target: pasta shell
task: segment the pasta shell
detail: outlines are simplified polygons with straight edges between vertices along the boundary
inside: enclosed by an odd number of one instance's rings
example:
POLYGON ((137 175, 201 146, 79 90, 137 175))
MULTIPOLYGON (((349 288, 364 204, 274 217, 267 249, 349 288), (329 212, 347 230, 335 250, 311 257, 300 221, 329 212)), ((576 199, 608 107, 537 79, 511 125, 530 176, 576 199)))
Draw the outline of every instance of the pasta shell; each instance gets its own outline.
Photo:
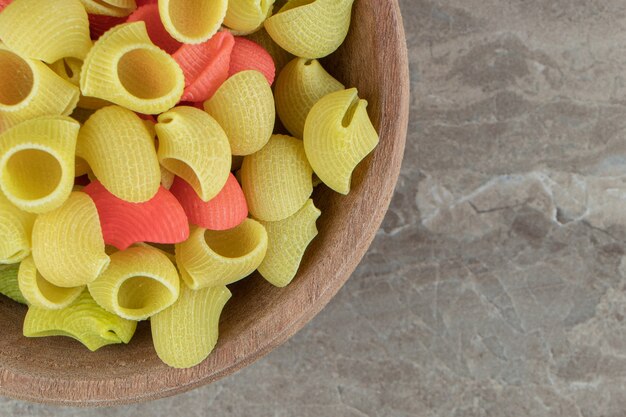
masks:
POLYGON ((242 71, 249 70, 256 70, 262 73, 265 77, 270 85, 273 84, 275 76, 275 66, 271 56, 261 45, 242 37, 235 37, 234 44, 230 59, 229 76, 231 76, 242 71))
POLYGON ((79 297, 85 288, 84 286, 69 288, 64 288, 56 286, 50 283, 38 273, 32 257, 28 257, 21 262, 18 275, 18 284, 21 293, 27 301, 29 305, 36 307, 52 310, 62 309, 66 307, 79 297))
POLYGON ((271 56, 273 60, 275 68, 275 72, 279 74, 286 64, 291 61, 294 57, 293 55, 282 48, 272 39, 264 28, 246 36, 246 38, 262 46, 271 56))
POLYGON ((227 12, 223 23, 230 28, 242 32, 251 32, 257 30, 271 13, 273 8, 274 0, 229 0, 227 12))
POLYGON ((0 187, 10 202, 22 210, 34 213, 43 213, 58 208, 68 198, 74 182, 75 152, 79 124, 70 118, 61 116, 45 116, 23 122, 0 135, 0 187))
POLYGON ((38 216, 34 224, 32 238, 32 255, 38 271, 49 282, 57 286, 66 288, 81 286, 93 281, 106 269, 109 263, 109 258, 106 254, 97 210, 95 205, 89 196, 81 192, 73 192, 65 203, 58 209, 38 216))
POLYGON ((321 213, 314 205, 313 200, 309 199, 299 211, 285 220, 274 222, 259 222, 265 226, 268 236, 268 248, 266 256, 258 269, 259 273, 270 283, 278 287, 284 287, 290 283, 296 275, 305 251, 309 244, 318 234, 316 222, 321 213))
POLYGON ((275 119, 275 106, 272 91, 263 74, 257 71, 244 71, 236 74, 228 79, 209 100, 204 103, 204 108, 223 128, 230 142, 232 155, 249 155, 261 149, 268 141, 273 131, 275 119))
POLYGON ((134 0, 80 0, 88 13, 96 15, 100 15, 116 17, 123 17, 127 16, 135 10, 137 6, 134 0))
POLYGON ((171 188, 174 182, 176 175, 171 172, 162 166, 160 166, 161 174, 161 186, 168 190, 171 188))
POLYGON ((89 32, 88 16, 79 0, 19 0, 11 3, 0 15, 0 38, 8 48, 23 56, 33 59, 41 60, 48 63, 52 63, 62 58, 69 57, 84 59, 91 47, 89 32))
POLYGON ((198 364, 207 358, 217 343, 219 330, 219 321, 222 310, 232 294, 225 286, 220 286, 193 291, 182 285, 178 301, 174 305, 152 317, 150 321, 153 343, 158 356, 163 362, 172 367, 179 368, 189 368, 198 364))
POLYGON ((105 189, 98 181, 94 181, 82 190, 93 199, 98 211, 105 244, 112 245, 121 250, 125 250, 133 244, 139 242, 176 243, 186 240, 189 235, 189 228, 187 218, 183 209, 174 196, 162 186, 155 196, 145 203, 129 203, 116 197, 105 189))
POLYGON ((152 42, 170 54, 174 53, 183 45, 173 38, 172 38, 163 25, 159 13, 158 5, 156 3, 152 4, 147 4, 138 8, 128 17, 127 22, 145 21, 147 32, 152 42))
POLYGON ((234 37, 228 32, 219 32, 209 40, 203 43, 195 45, 187 44, 183 45, 173 56, 183 71, 185 78, 185 89, 182 97, 182 101, 200 102, 209 99, 228 78, 231 54, 234 44, 234 37))
POLYGON ((295 213, 302 207, 312 194, 312 170, 307 160, 302 141, 285 135, 273 135, 267 145, 257 153, 245 157, 241 170, 242 187, 252 216, 263 221, 276 221, 285 219, 295 213))
POLYGON ((49 65, 52 70, 58 75, 65 80, 78 87, 80 82, 80 74, 83 62, 81 60, 74 58, 63 58, 49 65))
POLYGON ((294 55, 305 58, 320 58, 331 54, 342 44, 348 32, 350 26, 352 5, 355 0, 291 0, 276 13, 265 21, 264 27, 277 44, 294 55))
POLYGON ((31 250, 31 234, 36 215, 20 210, 8 201, 0 191, 0 264, 13 264, 21 261, 29 255, 31 250))
POLYGON ((135 333, 137 322, 121 318, 104 310, 93 300, 88 291, 83 291, 77 299, 67 307, 60 310, 50 310, 30 306, 24 320, 23 331, 25 337, 67 336, 79 341, 91 351, 95 351, 106 345, 123 343, 127 344, 135 333))
POLYGON ((166 29, 172 37, 182 43, 195 44, 204 42, 211 38, 219 29, 225 17, 228 5, 228 0, 158 0, 160 16, 166 29))
POLYGON ((379 141, 378 135, 370 120, 366 110, 368 101, 358 99, 358 90, 353 88, 332 93, 325 96, 314 105, 307 117, 304 132, 304 145, 307 157, 318 177, 329 187, 335 191, 345 195, 349 193, 352 173, 357 165, 376 147, 379 141))
POLYGON ((40 116, 51 115, 61 115, 66 116, 72 113, 78 101, 80 92, 77 87, 60 77, 44 64, 38 61, 25 58, 0 46, 0 95, 0 119, 4 120, 5 130, 23 121, 40 116))
POLYGON ((180 68, 170 55, 151 43, 144 22, 134 22, 116 26, 103 35, 95 44, 87 56, 82 68, 80 85, 83 95, 99 98, 125 107, 134 111, 146 114, 156 114, 168 110, 180 100, 184 87, 184 77, 180 68))
POLYGON ((247 219, 234 229, 223 231, 211 231, 193 226, 188 241, 176 245, 176 257, 181 277, 190 288, 195 290, 205 288, 231 284, 251 274, 261 263, 266 253, 268 241, 266 232, 263 226, 255 220, 247 219))
POLYGON ((190 223, 211 230, 227 230, 235 227, 242 223, 248 215, 248 209, 244 194, 239 184, 233 175, 229 173, 229 178, 219 194, 208 202, 202 201, 191 186, 177 176, 174 182, 171 191, 178 200, 186 213, 190 223))
POLYGON ((290 62, 280 73, 275 86, 275 97, 277 113, 286 129, 297 138, 303 137, 306 118, 310 110, 317 101, 329 93, 345 89, 343 85, 324 70, 319 61, 297 58, 290 62))
POLYGON ((130 249, 112 254, 109 268, 93 282, 89 284, 89 290, 95 301, 106 310, 123 318, 131 320, 143 320, 163 310, 173 304, 179 296, 179 277, 175 267, 165 254, 157 249, 146 246, 128 248, 130 249))
POLYGON ((158 158, 161 165, 190 184, 203 201, 209 201, 219 193, 229 176, 231 164, 231 157, 229 141, 220 125, 209 115, 203 111, 192 107, 180 106, 160 115, 156 129, 159 140, 158 158))
POLYGON ((0 0, 0 12, 1 12, 14 0, 0 0))
POLYGON ((128 202, 139 203, 147 201, 154 197, 159 188, 161 175, 153 138, 141 119, 131 111, 117 106, 109 106, 95 112, 87 121, 80 130, 76 154, 87 162, 100 182, 113 194, 119 198, 128 202))
POLYGON ((19 264, 14 264, 10 265, 0 265, 0 294, 2 294, 16 302, 23 304, 27 304, 26 300, 20 291, 18 281, 18 276, 19 264))

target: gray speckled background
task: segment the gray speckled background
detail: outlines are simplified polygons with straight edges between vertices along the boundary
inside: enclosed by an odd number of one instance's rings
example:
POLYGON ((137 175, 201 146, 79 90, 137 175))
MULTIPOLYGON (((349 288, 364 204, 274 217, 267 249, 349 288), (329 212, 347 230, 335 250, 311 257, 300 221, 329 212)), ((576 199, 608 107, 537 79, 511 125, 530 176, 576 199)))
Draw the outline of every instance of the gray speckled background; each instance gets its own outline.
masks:
POLYGON ((94 410, 50 408, 7 399, 0 401, 0 415, 75 416, 308 416, 455 416, 518 416, 619 417, 626 415, 626 261, 624 245, 626 234, 626 3, 620 0, 402 0, 409 47, 413 94, 407 151, 397 193, 382 229, 361 266, 328 307, 294 338, 252 366, 218 383, 175 397, 135 406, 94 410))

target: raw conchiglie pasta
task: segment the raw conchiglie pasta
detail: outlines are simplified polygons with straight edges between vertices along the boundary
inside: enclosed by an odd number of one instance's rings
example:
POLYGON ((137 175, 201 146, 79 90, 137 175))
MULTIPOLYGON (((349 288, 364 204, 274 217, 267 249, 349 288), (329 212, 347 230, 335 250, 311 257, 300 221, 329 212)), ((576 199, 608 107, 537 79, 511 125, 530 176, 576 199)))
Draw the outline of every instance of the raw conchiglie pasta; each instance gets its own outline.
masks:
POLYGON ((0 191, 0 264, 11 264, 19 262, 25 258, 30 254, 32 228, 36 215, 20 210, 8 201, 0 191))
POLYGON ((204 109, 215 118, 225 131, 230 143, 233 155, 249 155, 261 149, 268 141, 273 131, 275 118, 275 106, 272 91, 263 74, 257 71, 243 71, 232 76, 219 88, 212 98, 204 103, 204 109))
POLYGON ((131 320, 144 320, 173 304, 179 296, 179 276, 175 267, 165 254, 157 249, 146 246, 131 247, 125 251, 112 254, 110 266, 93 282, 89 284, 89 291, 96 302, 106 310, 119 316, 131 320))
POLYGON ((23 333, 27 337, 67 336, 77 340, 86 346, 89 350, 94 351, 106 345, 124 343, 129 343, 136 329, 137 322, 124 319, 103 309, 93 300, 88 291, 83 291, 77 299, 67 307, 60 310, 51 310, 30 306, 24 320, 23 333))
POLYGON ((0 294, 2 294, 16 302, 23 304, 27 304, 27 302, 19 290, 18 277, 19 264, 12 264, 10 265, 0 265, 0 294))
POLYGON ((18 275, 18 281, 20 292, 31 306, 52 310, 64 308, 73 302, 81 294, 85 287, 83 286, 72 288, 64 288, 53 285, 40 275, 31 256, 21 262, 18 275))
POLYGON ((83 159, 79 157, 76 157, 75 162, 75 177, 83 176, 84 175, 88 174, 91 170, 87 162, 83 159))
POLYGON ((166 29, 172 37, 182 43, 195 44, 204 42, 211 38, 219 29, 225 17, 228 6, 228 0, 159 0, 158 2, 161 19, 166 29))
POLYGON ((277 79, 275 89, 275 97, 277 113, 286 129, 297 138, 303 137, 306 118, 310 110, 319 99, 332 92, 345 89, 343 85, 324 70, 319 61, 297 58, 287 64, 277 79))
POLYGON ((179 42, 170 36, 164 27, 160 18, 158 6, 156 3, 151 4, 147 4, 138 8, 128 17, 127 22, 145 21, 148 34, 152 42, 170 54, 174 53, 183 45, 179 42))
POLYGON ((116 26, 103 35, 95 44, 85 59, 81 73, 80 87, 83 95, 103 99, 140 113, 154 114, 166 111, 175 105, 181 98, 184 87, 184 75, 172 57, 151 42, 144 22, 134 22, 116 26))
POLYGON ((285 219, 298 211, 312 194, 312 171, 306 157, 302 141, 285 135, 273 135, 267 145, 257 153, 245 157, 241 170, 242 187, 247 201, 250 212, 255 218, 266 221, 276 221, 285 219))
POLYGON ((224 306, 232 295, 226 286, 220 286, 196 290, 192 290, 183 285, 177 302, 167 309, 153 316, 150 321, 153 341, 156 352, 160 359, 169 366, 177 368, 190 368, 200 363, 211 353, 217 342, 218 337, 219 319, 224 306))
POLYGON ((358 99, 358 91, 354 88, 331 93, 319 100, 310 111, 306 121, 304 133, 304 145, 307 157, 317 176, 328 186, 339 193, 346 194, 350 191, 351 176, 356 166, 377 146, 379 139, 378 135, 370 120, 366 110, 368 101, 358 99))
POLYGON ((236 37, 230 59, 229 75, 233 75, 239 72, 247 70, 256 70, 262 73, 266 78, 269 84, 272 85, 275 77, 275 66, 271 56, 261 45, 242 37, 236 37))
POLYGON ((123 17, 127 16, 135 10, 137 6, 134 0, 80 0, 88 13, 95 15, 100 15, 116 17, 123 17))
POLYGON ((336 50, 343 42, 349 30, 353 0, 291 0, 276 13, 265 21, 264 27, 277 44, 294 55, 306 58, 319 58, 327 56, 336 50))
POLYGON ((192 228, 189 240, 176 245, 176 256, 178 268, 185 283, 192 289, 197 289, 231 284, 251 274, 261 263, 266 253, 268 241, 266 232, 263 226, 255 220, 247 219, 235 228, 224 231, 211 231, 200 228, 192 228))
POLYGON ((231 157, 229 141, 224 131, 216 121, 204 111, 192 107, 180 106, 160 115, 156 127, 159 143, 158 155, 159 161, 163 166, 190 184, 203 201, 208 201, 217 195, 225 184, 230 173, 231 157))
POLYGON ((176 177, 173 173, 162 166, 160 166, 161 174, 161 184, 165 189, 169 190, 172 186, 176 177))
POLYGON ((0 38, 6 46, 17 53, 26 57, 52 63, 64 57, 72 57, 80 59, 84 59, 92 45, 89 36, 88 15, 79 0, 18 0, 11 3, 0 15, 0 38))
POLYGON ((67 288, 81 286, 93 281, 106 269, 109 263, 109 258, 106 254, 97 210, 95 205, 89 196, 81 192, 73 192, 65 203, 58 209, 38 216, 33 227, 32 242, 32 255, 39 273, 48 281, 54 285, 67 288))
POLYGON ((123 200, 136 203, 144 202, 154 197, 159 188, 161 175, 153 138, 141 119, 133 112, 118 106, 110 106, 99 110, 91 116, 81 129, 79 135, 76 153, 87 162, 100 182, 113 194, 123 200))
POLYGON ((38 61, 25 58, 1 46, 0 47, 0 96, 0 119, 7 128, 21 122, 35 117, 47 115, 62 115, 66 116, 72 113, 78 101, 80 92, 77 87, 60 77, 44 64, 38 61))
POLYGON ((228 9, 223 23, 230 28, 242 32, 251 32, 259 28, 271 13, 273 8, 274 0, 228 0, 228 9))
POLYGON ((262 222, 268 234, 268 248, 266 256, 258 269, 259 273, 272 284, 278 287, 284 287, 292 281, 296 274, 305 251, 309 244, 317 234, 316 220, 321 214, 320 210, 316 208, 312 200, 308 200, 298 212, 284 220, 273 222, 262 222))
MULTIPOLYGON (((295 57, 281 47, 272 39, 264 28, 263 28, 251 34, 246 36, 246 38, 262 46, 271 56, 274 62, 276 74, 279 74, 286 64, 292 60, 295 57)), ((274 5, 276 11, 276 4, 275 6, 274 5)))
POLYGON ((23 122, 0 135, 0 188, 10 202, 22 210, 34 213, 44 213, 59 207, 69 197, 74 181, 75 158, 74 156, 79 126, 78 122, 64 116, 45 116, 23 122))
POLYGON ((14 0, 0 0, 0 12, 1 12, 14 0))
POLYGON ((80 74, 83 61, 75 58, 64 58, 49 65, 52 70, 58 75, 65 80, 69 82, 78 87, 80 82, 80 74))

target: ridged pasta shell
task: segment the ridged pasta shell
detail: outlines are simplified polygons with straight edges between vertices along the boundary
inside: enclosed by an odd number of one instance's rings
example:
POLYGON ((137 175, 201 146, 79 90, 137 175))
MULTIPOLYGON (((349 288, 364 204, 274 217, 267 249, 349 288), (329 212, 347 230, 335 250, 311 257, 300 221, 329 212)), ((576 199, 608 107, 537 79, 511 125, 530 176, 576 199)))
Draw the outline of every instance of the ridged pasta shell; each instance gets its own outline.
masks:
POLYGON ((81 74, 80 84, 83 95, 103 99, 143 114, 156 114, 170 109, 180 100, 184 87, 184 77, 182 71, 172 57, 151 42, 144 22, 134 22, 116 26, 103 35, 94 45, 84 62, 81 74))
POLYGON ((137 7, 135 0, 80 0, 88 13, 95 15, 100 15, 116 17, 125 17, 132 13, 137 7))
POLYGON ((261 29, 251 34, 244 36, 248 39, 262 46, 271 56, 274 62, 275 68, 275 73, 279 74, 286 64, 291 61, 294 57, 292 54, 285 50, 273 40, 264 28, 261 29))
POLYGON ((65 336, 70 337, 80 342, 91 351, 95 351, 104 346, 112 344, 126 343, 130 341, 136 330, 137 322, 124 319, 106 311, 97 304, 90 295, 88 291, 83 291, 77 299, 67 307, 60 310, 50 310, 30 306, 24 320, 23 331, 24 336, 31 337, 65 336))
POLYGON ((285 219, 295 213, 302 207, 312 194, 312 170, 307 160, 302 141, 285 135, 273 135, 267 145, 257 153, 245 157, 241 170, 242 186, 251 215, 257 219, 268 221, 277 221, 285 219))
POLYGON ((268 16, 272 14, 274 0, 228 0, 228 9, 224 20, 224 24, 229 27, 240 32, 251 32, 257 30, 263 23, 268 16))
POLYGON ((332 93, 325 96, 316 103, 311 110, 306 120, 304 134, 304 145, 307 157, 317 176, 329 187, 335 191, 345 195, 349 193, 352 173, 357 165, 377 146, 379 139, 378 135, 370 120, 366 110, 368 101, 358 99, 358 90, 353 88, 332 93))
POLYGON ((163 24, 172 37, 182 43, 195 44, 204 42, 211 38, 219 29, 223 21, 227 11, 228 5, 228 0, 158 0, 159 10, 163 24))
POLYGON ((231 76, 237 73, 248 70, 255 70, 261 72, 265 77, 271 86, 275 78, 275 66, 272 57, 263 47, 256 43, 243 37, 235 37, 232 51, 230 59, 229 75, 231 76))
POLYGON ((179 276, 174 265, 160 250, 147 246, 137 246, 111 255, 111 262, 109 266, 96 280, 89 284, 88 288, 95 301, 106 310, 123 318, 131 320, 143 320, 163 310, 173 304, 179 296, 179 276))
POLYGON ((50 68, 58 75, 65 80, 78 87, 80 83, 80 74, 83 62, 82 60, 74 58, 63 58, 49 65, 50 68))
POLYGON ((41 62, 23 57, 1 46, 0 47, 0 96, 0 119, 3 120, 5 129, 32 118, 49 115, 60 115, 67 116, 71 114, 78 102, 80 92, 77 86, 63 79, 41 62))
POLYGON ((331 92, 343 90, 344 86, 327 72, 317 60, 310 60, 302 58, 296 58, 286 65, 279 75, 274 88, 277 113, 286 129, 297 138, 303 138, 305 121, 310 110, 317 101, 331 92))
POLYGON ((275 119, 275 108, 274 99, 271 89, 264 76, 260 72, 251 70, 237 73, 228 79, 211 98, 204 103, 204 108, 220 125, 224 130, 229 140, 233 155, 249 155, 261 149, 268 141, 273 131, 275 119))
POLYGON ((217 343, 219 330, 219 320, 222 310, 232 294, 225 286, 220 286, 196 290, 192 290, 182 285, 179 298, 176 303, 167 309, 153 316, 150 321, 153 343, 158 356, 163 362, 172 367, 179 368, 190 368, 202 362, 211 352, 217 343))
POLYGON ((76 139, 78 135, 79 123, 67 117, 59 116, 44 116, 23 122, 0 135, 0 188, 10 202, 22 210, 34 213, 44 213, 58 208, 69 197, 74 181, 76 139))
POLYGON ((294 55, 305 58, 322 58, 334 52, 343 42, 348 32, 350 26, 352 5, 355 0, 291 0, 276 13, 265 21, 264 27, 277 44, 294 55))
POLYGON ((8 201, 0 191, 0 264, 11 264, 19 262, 28 256, 31 250, 31 234, 36 215, 20 210, 8 201))
POLYGON ((159 14, 158 4, 154 3, 155 4, 147 4, 138 8, 128 17, 127 22, 145 21, 147 32, 152 42, 170 54, 174 53, 183 45, 173 38, 171 36, 164 27, 159 14))
POLYGON ((267 234, 263 226, 258 221, 247 219, 235 228, 224 231, 212 231, 192 226, 190 237, 187 241, 176 245, 176 256, 178 268, 185 283, 192 289, 197 289, 231 284, 251 274, 260 264, 265 256, 267 248, 267 234))
POLYGON ((28 257, 21 262, 18 275, 18 283, 20 291, 23 296, 27 301, 29 305, 50 310, 58 310, 66 307, 79 297, 85 288, 84 286, 69 288, 64 288, 53 285, 42 277, 37 270, 32 257, 28 257))
POLYGON ((87 13, 79 0, 21 0, 12 2, 0 15, 0 38, 8 48, 26 57, 52 63, 62 58, 69 57, 84 59, 92 45, 89 35, 89 26, 87 13))
POLYGON ((139 203, 147 201, 154 197, 160 186, 161 175, 153 138, 141 119, 133 112, 118 106, 109 106, 95 112, 87 121, 80 130, 77 147, 76 154, 87 162, 100 182, 113 194, 119 198, 128 202, 139 203))
POLYGON ((19 264, 12 264, 10 265, 0 265, 0 294, 2 294, 16 302, 23 304, 27 304, 27 302, 19 290, 18 277, 19 264))
POLYGON ((159 141, 158 158, 161 165, 190 184, 203 201, 209 201, 218 194, 226 182, 230 173, 231 161, 231 151, 228 139, 223 129, 212 117, 205 112, 194 107, 180 106, 160 115, 155 126, 159 141))
POLYGON ((268 249, 265 257, 258 269, 259 273, 269 282, 278 287, 284 287, 292 281, 297 272, 305 251, 309 244, 318 234, 316 222, 321 213, 314 205, 313 200, 309 199, 299 211, 286 219, 275 222, 259 222, 265 226, 268 236, 268 249))

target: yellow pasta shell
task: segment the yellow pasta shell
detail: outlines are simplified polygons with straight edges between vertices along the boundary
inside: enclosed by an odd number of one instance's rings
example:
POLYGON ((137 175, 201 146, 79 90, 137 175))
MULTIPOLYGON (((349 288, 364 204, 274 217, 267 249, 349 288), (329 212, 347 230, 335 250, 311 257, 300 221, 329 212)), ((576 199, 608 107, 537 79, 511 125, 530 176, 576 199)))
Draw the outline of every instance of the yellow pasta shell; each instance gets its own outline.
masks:
POLYGON ((41 62, 23 57, 0 46, 0 95, 0 119, 6 129, 28 119, 46 115, 69 115, 75 108, 79 98, 79 89, 74 85, 63 79, 41 62))
POLYGON ((86 12, 79 0, 15 0, 0 13, 0 38, 8 48, 26 57, 52 63, 62 58, 69 57, 84 59, 92 45, 90 38, 88 17, 86 12))
POLYGON ((303 138, 305 121, 310 110, 317 101, 331 92, 343 90, 344 86, 327 72, 317 60, 310 60, 302 58, 295 58, 281 72, 277 78, 275 86, 275 97, 277 113, 286 129, 297 138, 303 138))
POLYGON ((23 122, 0 135, 0 188, 10 202, 22 210, 35 213, 43 213, 61 206, 70 194, 74 180, 75 161, 74 157, 79 124, 68 117, 58 116, 45 116, 23 122))
POLYGON ((299 211, 286 219, 275 222, 260 222, 266 229, 268 236, 268 249, 265 257, 258 270, 263 277, 272 284, 278 287, 284 287, 292 281, 297 272, 305 251, 309 244, 318 234, 316 222, 321 213, 314 205, 313 200, 309 199, 299 211))
POLYGON ((144 320, 173 304, 179 296, 179 276, 173 263, 158 249, 148 246, 136 246, 123 251, 117 252, 111 255, 111 262, 107 270, 102 273, 96 280, 89 284, 89 290, 95 301, 106 310, 123 318, 131 320, 144 320))
POLYGON ((180 106, 160 115, 155 126, 159 141, 158 156, 159 161, 164 167, 190 184, 203 201, 208 201, 217 195, 225 184, 230 172, 231 162, 231 153, 229 141, 225 133, 216 120, 205 112, 194 107, 180 106))
POLYGON ((259 222, 247 218, 243 223, 233 229, 222 231, 212 231, 192 226, 189 239, 182 243, 176 245, 176 254, 177 264, 182 278, 189 287, 195 290, 204 288, 231 284, 251 274, 261 263, 266 253, 268 241, 265 229, 259 222))
POLYGON ((32 257, 28 257, 21 262, 18 275, 18 281, 20 292, 31 306, 52 310, 60 309, 66 307, 79 297, 85 288, 84 286, 69 288, 64 288, 53 285, 44 278, 38 272, 32 257))
POLYGON ((23 304, 27 304, 26 300, 20 292, 18 281, 18 276, 19 264, 13 264, 9 265, 0 265, 0 294, 2 294, 16 302, 23 304))
POLYGON ((93 300, 88 291, 83 291, 77 299, 70 305, 60 310, 51 310, 30 306, 24 320, 23 331, 25 337, 67 336, 77 340, 93 352, 106 345, 124 343, 129 343, 136 329, 137 322, 121 318, 104 310, 93 300))
POLYGON ((304 145, 307 157, 316 174, 326 185, 335 191, 344 194, 349 194, 352 173, 357 165, 377 146, 379 139, 378 135, 370 120, 366 110, 368 101, 358 99, 358 90, 353 88, 329 94, 318 101, 310 111, 306 121, 304 133, 304 145))
POLYGON ((219 330, 219 321, 222 310, 232 295, 226 286, 220 286, 196 290, 192 290, 183 285, 177 302, 167 309, 153 316, 150 321, 154 346, 158 356, 167 365, 177 368, 189 368, 198 364, 207 358, 217 343, 219 330))
POLYGON ((265 21, 264 27, 277 44, 294 55, 305 58, 319 58, 327 56, 336 50, 343 42, 348 32, 350 25, 352 5, 354 0, 291 0, 276 13, 265 21))
POLYGON ((165 168, 161 165, 160 167, 161 175, 161 186, 169 190, 173 184, 175 178, 175 174, 174 174, 165 168))
POLYGON ((174 59, 164 51, 151 43, 143 21, 119 25, 106 32, 95 44, 87 56, 82 67, 80 84, 83 95, 99 98, 144 114, 157 114, 168 110, 180 100, 184 87, 184 74, 174 59))
MULTIPOLYGON (((272 39, 264 28, 262 28, 257 31, 246 36, 246 38, 259 44, 272 56, 275 66, 276 74, 279 74, 286 64, 291 61, 294 57, 293 55, 285 50, 272 39)), ((277 10, 276 4, 273 9, 277 10)))
POLYGON ((204 42, 211 38, 219 29, 223 21, 227 11, 228 5, 228 0, 159 0, 158 2, 161 19, 165 28, 172 37, 180 42, 185 43, 195 44, 204 42))
POLYGON ((110 16, 121 17, 127 16, 134 11, 137 7, 135 0, 80 0, 88 13, 93 14, 110 16))
POLYGON ((0 264, 11 264, 19 262, 25 258, 30 254, 31 246, 31 237, 33 224, 35 220, 36 215, 20 210, 8 201, 0 191, 0 264))
POLYGON ((80 83, 80 75, 83 61, 75 58, 63 58, 49 65, 50 68, 58 75, 65 80, 69 82, 78 87, 80 83))
POLYGON ((161 175, 153 138, 143 122, 136 114, 131 111, 118 106, 109 106, 95 112, 87 121, 80 130, 77 146, 76 154, 87 162, 98 179, 107 190, 119 198, 129 202, 144 202, 152 198, 157 193, 161 179, 161 175))
POLYGON ((267 145, 257 153, 245 157, 241 169, 242 188, 248 204, 249 211, 255 218, 266 221, 276 221, 285 219, 298 211, 312 194, 312 170, 307 160, 302 141, 285 135, 273 135, 267 145))
POLYGON ((32 238, 32 255, 38 271, 45 279, 56 286, 69 288, 85 285, 94 280, 106 269, 109 263, 109 258, 105 252, 105 246, 96 206, 88 195, 81 192, 72 192, 67 201, 59 208, 51 212, 39 215, 34 223, 32 238))
POLYGON ((233 155, 249 155, 261 149, 268 141, 273 131, 275 119, 275 109, 274 98, 270 87, 264 76, 259 71, 250 70, 240 72, 230 77, 204 105, 204 109, 214 118, 225 131, 230 143, 233 155))
POLYGON ((274 0, 228 0, 228 7, 224 22, 226 26, 240 32, 251 32, 257 29, 262 25, 264 21, 272 12, 274 0))

